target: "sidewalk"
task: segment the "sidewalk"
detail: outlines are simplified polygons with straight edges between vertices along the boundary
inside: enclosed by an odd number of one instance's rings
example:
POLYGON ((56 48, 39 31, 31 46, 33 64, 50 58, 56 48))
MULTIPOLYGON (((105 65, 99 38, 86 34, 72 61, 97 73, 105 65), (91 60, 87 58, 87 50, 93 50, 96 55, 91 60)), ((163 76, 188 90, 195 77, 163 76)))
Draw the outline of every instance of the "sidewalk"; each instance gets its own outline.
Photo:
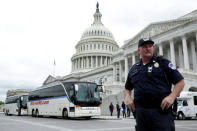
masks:
POLYGON ((100 115, 102 116, 97 116, 91 117, 97 119, 110 120, 117 120, 130 119, 134 119, 134 117, 132 116, 124 118, 121 116, 119 117, 121 118, 117 118, 117 116, 108 116, 100 115))

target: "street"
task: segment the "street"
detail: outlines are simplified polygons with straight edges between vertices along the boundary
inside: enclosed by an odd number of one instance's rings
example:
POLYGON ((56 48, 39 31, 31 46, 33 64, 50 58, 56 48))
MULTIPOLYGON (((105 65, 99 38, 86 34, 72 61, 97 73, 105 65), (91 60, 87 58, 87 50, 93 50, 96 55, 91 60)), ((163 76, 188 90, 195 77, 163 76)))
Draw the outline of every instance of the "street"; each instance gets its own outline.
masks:
MULTIPOLYGON (((120 131, 134 131, 135 120, 126 118, 127 119, 116 119, 116 117, 113 117, 113 119, 109 117, 99 118, 93 118, 88 120, 84 119, 75 119, 65 120, 61 118, 52 118, 48 117, 40 118, 34 118, 30 116, 5 116, 4 114, 0 114, 0 131, 77 131, 75 130, 82 131, 115 131, 113 130, 120 131)), ((175 121, 176 125, 176 131, 196 131, 197 127, 197 121, 195 120, 187 120, 183 121, 177 120, 175 121)))

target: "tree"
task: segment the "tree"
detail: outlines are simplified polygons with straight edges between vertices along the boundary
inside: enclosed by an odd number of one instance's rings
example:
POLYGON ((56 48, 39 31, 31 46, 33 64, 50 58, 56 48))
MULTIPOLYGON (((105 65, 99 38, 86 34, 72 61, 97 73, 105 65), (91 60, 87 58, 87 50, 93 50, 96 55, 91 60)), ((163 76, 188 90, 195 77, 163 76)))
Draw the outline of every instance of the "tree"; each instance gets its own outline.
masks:
POLYGON ((0 105, 4 104, 4 102, 2 101, 0 101, 0 105))

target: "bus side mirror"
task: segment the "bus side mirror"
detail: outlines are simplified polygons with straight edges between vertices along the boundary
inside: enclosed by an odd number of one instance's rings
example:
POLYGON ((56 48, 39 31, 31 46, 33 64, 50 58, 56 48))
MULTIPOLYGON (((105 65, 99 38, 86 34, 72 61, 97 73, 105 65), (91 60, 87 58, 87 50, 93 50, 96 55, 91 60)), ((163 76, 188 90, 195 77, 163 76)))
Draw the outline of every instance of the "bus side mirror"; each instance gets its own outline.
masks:
POLYGON ((24 98, 22 97, 20 97, 21 101, 22 102, 24 98))
POLYGON ((105 92, 104 86, 102 85, 98 85, 99 92, 105 92))

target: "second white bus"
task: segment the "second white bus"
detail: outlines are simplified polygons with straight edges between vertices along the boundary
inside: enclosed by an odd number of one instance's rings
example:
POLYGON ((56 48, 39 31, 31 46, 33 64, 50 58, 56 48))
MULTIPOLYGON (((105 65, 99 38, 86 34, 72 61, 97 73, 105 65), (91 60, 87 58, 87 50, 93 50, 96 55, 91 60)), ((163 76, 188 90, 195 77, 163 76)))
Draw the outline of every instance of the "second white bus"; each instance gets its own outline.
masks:
POLYGON ((23 115, 27 115, 27 108, 28 94, 22 94, 18 95, 12 96, 6 98, 5 102, 4 111, 5 115, 19 115, 17 116, 23 115))

